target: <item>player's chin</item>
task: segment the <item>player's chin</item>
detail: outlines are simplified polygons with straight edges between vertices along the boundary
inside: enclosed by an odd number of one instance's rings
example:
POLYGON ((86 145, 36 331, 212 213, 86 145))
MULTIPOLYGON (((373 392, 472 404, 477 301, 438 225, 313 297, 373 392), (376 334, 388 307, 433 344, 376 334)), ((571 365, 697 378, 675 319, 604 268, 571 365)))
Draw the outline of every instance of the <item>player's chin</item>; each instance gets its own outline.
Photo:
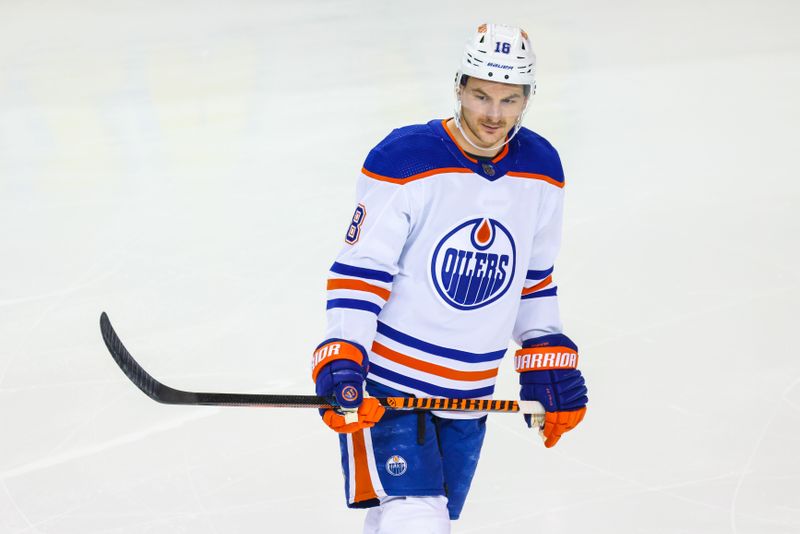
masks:
POLYGON ((488 148, 496 145, 505 139, 506 133, 505 129, 501 128, 494 131, 487 131, 485 130, 481 131, 481 135, 479 137, 483 144, 488 148))

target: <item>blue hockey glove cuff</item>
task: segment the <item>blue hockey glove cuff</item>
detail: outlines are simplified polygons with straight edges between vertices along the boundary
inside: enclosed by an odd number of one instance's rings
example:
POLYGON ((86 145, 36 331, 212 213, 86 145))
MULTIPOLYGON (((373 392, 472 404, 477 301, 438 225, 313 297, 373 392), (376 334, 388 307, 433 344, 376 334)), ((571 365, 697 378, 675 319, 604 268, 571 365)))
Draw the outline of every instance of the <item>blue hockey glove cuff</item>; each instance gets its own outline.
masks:
MULTIPOLYGON (((563 433, 575 427, 583 418, 588 399, 585 381, 580 371, 576 368, 578 363, 578 347, 564 334, 553 334, 524 341, 522 348, 515 353, 515 366, 520 375, 520 400, 535 400, 541 403, 547 412, 544 433, 546 437, 546 446, 553 447, 563 433)), ((526 424, 531 427, 531 416, 525 415, 526 424)))
POLYGON ((368 370, 368 359, 365 350, 360 345, 347 341, 334 339, 325 341, 316 348, 312 361, 312 378, 315 382, 317 395, 326 397, 334 396, 339 406, 346 409, 357 408, 363 400, 363 384, 368 370))

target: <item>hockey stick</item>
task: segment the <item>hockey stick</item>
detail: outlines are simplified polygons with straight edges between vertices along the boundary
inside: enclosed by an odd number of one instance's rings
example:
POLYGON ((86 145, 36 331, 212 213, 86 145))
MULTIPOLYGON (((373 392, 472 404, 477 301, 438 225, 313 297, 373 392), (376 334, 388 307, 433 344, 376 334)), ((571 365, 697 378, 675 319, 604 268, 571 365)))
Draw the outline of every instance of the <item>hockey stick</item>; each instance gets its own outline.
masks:
MULTIPOLYGON (((99 319, 103 339, 111 355, 128 378, 141 390, 153 400, 166 404, 188 405, 239 406, 288 408, 336 408, 334 399, 310 395, 253 394, 243 393, 212 393, 184 391, 172 388, 156 380, 139 365, 124 346, 111 324, 107 315, 104 311, 99 319)), ((541 404, 536 401, 490 400, 468 399, 440 398, 386 397, 377 399, 385 408, 395 410, 411 409, 420 410, 500 412, 531 414, 539 425, 543 424, 545 412, 541 404)))

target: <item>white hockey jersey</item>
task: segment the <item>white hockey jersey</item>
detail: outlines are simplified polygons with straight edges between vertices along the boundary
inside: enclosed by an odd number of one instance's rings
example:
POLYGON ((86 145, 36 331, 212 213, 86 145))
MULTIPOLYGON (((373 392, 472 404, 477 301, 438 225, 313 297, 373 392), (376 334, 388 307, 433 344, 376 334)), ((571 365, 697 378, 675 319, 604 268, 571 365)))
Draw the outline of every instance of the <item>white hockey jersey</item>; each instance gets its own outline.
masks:
POLYGON ((562 331, 552 271, 561 236, 564 176, 558 154, 545 139, 524 127, 492 161, 472 158, 459 147, 441 119, 424 124, 396 129, 372 150, 367 157, 357 187, 357 206, 342 248, 329 272, 326 339, 342 339, 357 343, 369 351, 368 379, 420 397, 491 398, 499 367, 511 337, 517 342, 562 331))

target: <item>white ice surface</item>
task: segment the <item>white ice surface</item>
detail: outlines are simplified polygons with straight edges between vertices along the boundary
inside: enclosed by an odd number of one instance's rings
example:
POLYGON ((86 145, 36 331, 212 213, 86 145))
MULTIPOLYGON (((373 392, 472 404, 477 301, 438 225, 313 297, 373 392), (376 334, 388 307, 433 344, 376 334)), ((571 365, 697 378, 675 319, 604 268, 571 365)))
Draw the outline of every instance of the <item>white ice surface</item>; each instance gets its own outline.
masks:
MULTIPOLYGON (((800 192, 797 167, 800 81, 800 4, 794 1, 477 1, 107 2, 8 1, 0 5, 0 530, 12 534, 359 532, 363 512, 344 509, 336 438, 311 411, 166 407, 144 397, 119 371, 100 340, 97 318, 106 309, 127 345, 150 372, 177 388, 309 393, 308 356, 323 332, 325 275, 352 212, 355 180, 366 152, 394 127, 450 115, 452 77, 468 30, 483 20, 516 23, 530 30, 539 58, 539 90, 525 123, 559 148, 568 178, 565 239, 557 270, 564 321, 580 347, 591 398, 586 422, 548 451, 516 416, 493 415, 481 464, 457 533, 705 533, 800 533, 800 357, 798 347, 800 192)), ((515 373, 505 364, 496 397, 515 397, 515 373)))

